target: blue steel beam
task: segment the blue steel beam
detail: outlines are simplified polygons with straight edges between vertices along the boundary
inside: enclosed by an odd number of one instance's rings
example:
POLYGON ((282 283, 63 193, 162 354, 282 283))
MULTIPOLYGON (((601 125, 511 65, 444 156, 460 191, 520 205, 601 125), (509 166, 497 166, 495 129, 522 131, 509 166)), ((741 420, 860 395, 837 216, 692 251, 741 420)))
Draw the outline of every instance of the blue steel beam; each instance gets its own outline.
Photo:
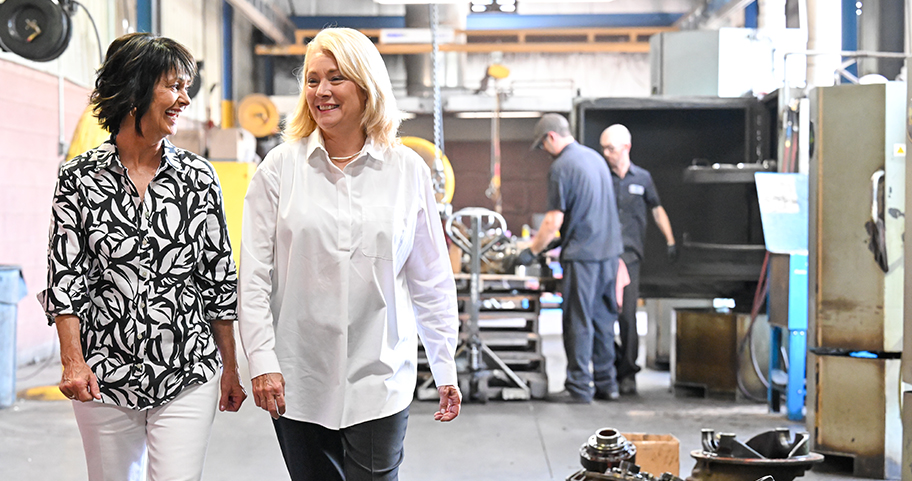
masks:
POLYGON ((233 27, 234 9, 230 3, 226 0, 222 0, 222 32, 223 36, 222 41, 222 99, 221 106, 222 128, 230 128, 234 126, 233 79, 233 27))
POLYGON ((152 0, 136 0, 137 14, 136 12, 137 21, 136 30, 139 32, 146 32, 151 33, 153 32, 152 27, 153 27, 152 22, 153 15, 152 0))
MULTIPOLYGON (((857 51, 858 47, 858 13, 861 9, 863 4, 860 0, 842 0, 842 51, 857 51)), ((844 69, 857 78, 858 74, 857 64, 853 64, 844 69)))
POLYGON ((744 24, 745 28, 758 28, 759 6, 757 1, 753 1, 752 3, 747 6, 744 10, 744 24))

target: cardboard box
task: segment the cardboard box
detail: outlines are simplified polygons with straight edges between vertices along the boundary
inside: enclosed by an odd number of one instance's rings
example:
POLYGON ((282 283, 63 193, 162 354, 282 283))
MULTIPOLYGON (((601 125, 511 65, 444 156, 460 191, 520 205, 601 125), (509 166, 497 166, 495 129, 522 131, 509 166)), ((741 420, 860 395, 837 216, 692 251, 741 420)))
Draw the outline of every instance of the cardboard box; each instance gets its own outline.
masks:
POLYGON ((680 463, 680 442, 674 435, 663 434, 621 433, 625 438, 636 446, 636 464, 640 466, 641 472, 647 472, 658 478, 662 474, 667 472, 679 477, 680 463))
POLYGON ((252 134, 241 128, 229 128, 227 129, 211 129, 208 134, 209 136, 209 161, 221 160, 245 162, 251 162, 255 160, 256 154, 256 139, 252 134))
POLYGON ((184 149, 201 156, 206 156, 205 148, 206 148, 205 136, 203 131, 199 129, 178 129, 177 133, 170 136, 169 139, 176 147, 184 149))

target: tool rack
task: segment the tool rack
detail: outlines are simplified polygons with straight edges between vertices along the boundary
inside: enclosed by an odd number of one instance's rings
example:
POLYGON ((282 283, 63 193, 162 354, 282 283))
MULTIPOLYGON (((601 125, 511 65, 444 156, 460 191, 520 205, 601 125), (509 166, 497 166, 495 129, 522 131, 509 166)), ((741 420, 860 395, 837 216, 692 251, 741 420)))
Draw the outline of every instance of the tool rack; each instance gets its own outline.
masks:
MULTIPOLYGON (((469 274, 455 274, 456 281, 460 328, 456 358, 459 387, 465 400, 484 402, 495 397, 504 400, 542 398, 547 395, 547 378, 538 327, 540 308, 541 285, 537 277, 497 274, 481 274, 481 260, 503 237, 502 233, 482 239, 482 232, 504 232, 506 225, 500 215, 484 209, 470 208, 457 212, 448 220, 446 230, 451 239, 471 257, 469 274), (463 230, 453 226, 453 222, 462 222, 463 230)), ((418 350, 419 380, 417 393, 418 399, 437 399, 438 395, 423 349, 418 350)))
MULTIPOLYGON (((540 399, 547 396, 547 377, 538 326, 541 306, 541 289, 538 277, 493 274, 484 274, 480 276, 480 306, 478 314, 478 335, 483 345, 495 354, 498 359, 528 388, 528 394, 524 394, 513 378, 495 362, 486 359, 488 373, 475 386, 471 386, 469 363, 457 354, 457 365, 459 376, 460 390, 466 395, 470 393, 474 401, 485 401, 489 399, 540 399)), ((470 283, 472 277, 468 274, 456 274, 456 281, 460 323, 460 353, 469 345, 471 334, 468 324, 472 321, 468 306, 471 301, 470 283)), ((438 395, 431 376, 423 348, 419 348, 419 399, 437 399, 438 395)))

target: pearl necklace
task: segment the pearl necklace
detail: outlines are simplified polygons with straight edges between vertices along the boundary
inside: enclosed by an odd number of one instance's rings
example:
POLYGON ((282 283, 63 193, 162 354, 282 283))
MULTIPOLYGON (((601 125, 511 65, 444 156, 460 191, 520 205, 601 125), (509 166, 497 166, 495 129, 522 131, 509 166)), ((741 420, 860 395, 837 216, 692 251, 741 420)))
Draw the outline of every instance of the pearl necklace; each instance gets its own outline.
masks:
POLYGON ((340 157, 334 157, 330 156, 329 159, 333 161, 345 161, 350 160, 356 157, 362 153, 362 151, 359 151, 354 154, 348 156, 340 157))

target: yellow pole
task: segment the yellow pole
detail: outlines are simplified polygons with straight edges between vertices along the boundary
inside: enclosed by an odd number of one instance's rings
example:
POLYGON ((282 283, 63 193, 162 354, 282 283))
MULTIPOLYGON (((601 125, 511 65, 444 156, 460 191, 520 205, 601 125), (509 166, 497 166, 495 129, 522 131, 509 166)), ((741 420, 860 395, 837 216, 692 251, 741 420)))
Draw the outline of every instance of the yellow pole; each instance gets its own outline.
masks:
POLYGON ((224 129, 233 128, 235 124, 234 105, 234 100, 221 100, 221 127, 224 129))

